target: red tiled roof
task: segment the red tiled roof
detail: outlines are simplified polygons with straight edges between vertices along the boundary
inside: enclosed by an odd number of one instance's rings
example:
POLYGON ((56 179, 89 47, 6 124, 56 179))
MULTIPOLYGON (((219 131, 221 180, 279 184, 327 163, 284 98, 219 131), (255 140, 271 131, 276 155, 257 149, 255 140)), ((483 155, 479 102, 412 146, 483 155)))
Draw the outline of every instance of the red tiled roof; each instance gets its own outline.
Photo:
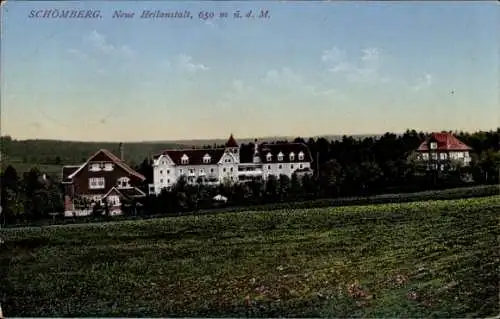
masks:
POLYGON ((449 133, 432 133, 429 138, 425 141, 418 147, 417 151, 429 151, 429 144, 432 142, 437 142, 437 151, 466 151, 471 150, 471 148, 456 138, 456 137, 449 133))
POLYGON ((311 153, 309 149, 306 144, 300 143, 279 143, 277 144, 261 144, 259 148, 259 154, 262 163, 281 163, 304 162, 311 162, 313 161, 311 153), (299 161, 298 156, 301 151, 305 155, 303 160, 299 161), (278 162, 278 154, 281 152, 283 155, 283 160, 278 162), (293 152, 294 154, 294 161, 290 160, 289 154, 293 152), (271 161, 267 161, 267 154, 270 153, 272 154, 271 161))
POLYGON ((101 149, 94 154, 83 164, 77 169, 74 172, 67 176, 67 178, 73 178, 80 171, 89 164, 92 160, 94 158, 101 153, 102 153, 107 157, 115 164, 119 166, 124 169, 124 170, 130 174, 135 176, 142 180, 143 180, 147 179, 141 174, 132 169, 119 158, 109 151, 105 149, 101 149))
POLYGON ((228 140, 225 145, 227 147, 238 147, 238 145, 235 139, 234 138, 233 134, 231 134, 228 140))
POLYGON ((187 149, 185 150, 167 150, 163 151, 160 155, 168 155, 176 165, 204 165, 217 164, 220 160, 224 153, 225 149, 187 149), (181 159, 185 153, 188 157, 188 164, 182 164, 181 159), (207 153, 210 157, 210 163, 204 163, 203 158, 207 153))

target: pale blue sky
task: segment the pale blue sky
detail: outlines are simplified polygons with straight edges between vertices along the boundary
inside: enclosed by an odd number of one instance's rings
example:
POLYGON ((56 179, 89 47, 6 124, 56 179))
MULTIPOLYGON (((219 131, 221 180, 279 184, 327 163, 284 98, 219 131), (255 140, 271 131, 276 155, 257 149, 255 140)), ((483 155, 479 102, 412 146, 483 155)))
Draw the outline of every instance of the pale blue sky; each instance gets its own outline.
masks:
POLYGON ((119 2, 11 2, 2 7, 2 35, 1 132, 17 138, 50 138, 80 140, 161 140, 227 137, 231 131, 237 137, 268 136, 313 136, 317 135, 400 132, 408 128, 428 131, 493 129, 500 125, 499 5, 495 2, 472 3, 404 2, 373 3, 365 2, 119 2), (99 9, 103 19, 36 19, 27 17, 32 9, 99 9), (165 11, 190 10, 194 19, 167 19, 145 20, 138 17, 144 9, 165 11), (270 19, 233 19, 233 11, 262 10, 269 10, 270 19), (201 21, 198 16, 200 10, 229 13, 229 18, 201 21), (137 13, 134 19, 111 19, 115 10, 137 13))

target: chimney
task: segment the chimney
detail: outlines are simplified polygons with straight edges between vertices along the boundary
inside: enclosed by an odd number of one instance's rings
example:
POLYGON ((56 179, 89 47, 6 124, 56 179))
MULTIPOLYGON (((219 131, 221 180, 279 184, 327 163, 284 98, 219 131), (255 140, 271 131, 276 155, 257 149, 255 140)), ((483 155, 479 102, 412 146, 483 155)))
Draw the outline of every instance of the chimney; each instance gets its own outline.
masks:
POLYGON ((123 161, 124 161, 124 147, 123 143, 121 143, 119 144, 120 160, 123 161))

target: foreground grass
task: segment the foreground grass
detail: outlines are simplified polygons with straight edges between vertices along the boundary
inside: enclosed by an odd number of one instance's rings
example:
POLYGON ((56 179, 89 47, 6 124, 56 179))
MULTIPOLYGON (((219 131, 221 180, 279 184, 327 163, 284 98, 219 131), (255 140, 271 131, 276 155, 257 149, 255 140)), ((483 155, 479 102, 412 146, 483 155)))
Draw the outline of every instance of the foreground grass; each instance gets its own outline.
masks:
POLYGON ((114 223, 4 230, 1 234, 6 241, 0 252, 0 299, 5 316, 116 316, 279 316, 296 317, 324 316, 403 317, 432 316, 441 317, 488 316, 499 314, 498 275, 500 264, 498 245, 500 196, 477 199, 276 211, 197 216, 114 223))

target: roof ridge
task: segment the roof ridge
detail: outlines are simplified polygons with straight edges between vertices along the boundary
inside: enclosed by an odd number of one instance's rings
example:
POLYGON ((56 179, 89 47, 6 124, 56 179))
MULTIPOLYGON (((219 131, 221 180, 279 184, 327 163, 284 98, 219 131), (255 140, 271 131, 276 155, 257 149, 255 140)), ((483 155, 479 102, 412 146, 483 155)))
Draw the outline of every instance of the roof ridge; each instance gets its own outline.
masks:
POLYGON ((139 178, 143 180, 145 180, 144 176, 133 169, 118 157, 108 150, 106 149, 100 149, 91 156, 81 165, 79 167, 76 171, 69 175, 68 178, 72 178, 77 173, 84 167, 89 164, 90 160, 96 156, 101 152, 108 156, 114 163, 120 166, 126 171, 132 175, 134 175, 139 178))

